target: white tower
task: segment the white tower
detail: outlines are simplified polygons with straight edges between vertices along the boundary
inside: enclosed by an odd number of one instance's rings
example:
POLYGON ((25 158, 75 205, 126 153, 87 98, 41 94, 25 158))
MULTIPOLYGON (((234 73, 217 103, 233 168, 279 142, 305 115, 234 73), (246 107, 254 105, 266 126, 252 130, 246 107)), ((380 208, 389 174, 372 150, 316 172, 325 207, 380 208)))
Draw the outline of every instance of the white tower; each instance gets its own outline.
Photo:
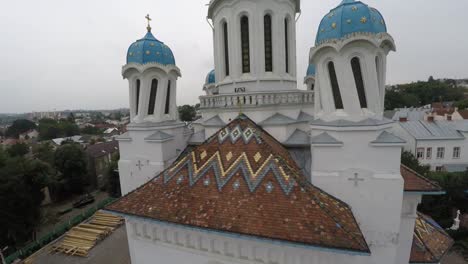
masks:
POLYGON ((310 64, 316 66, 314 91, 316 97, 315 108, 315 120, 311 122, 311 131, 312 183, 346 202, 351 206, 369 245, 372 253, 368 263, 392 264, 399 263, 408 263, 409 252, 399 252, 399 240, 411 241, 413 226, 401 226, 403 198, 403 180, 400 174, 400 162, 401 148, 404 141, 389 132, 393 125, 392 121, 383 119, 385 88, 386 55, 395 48, 393 38, 388 34, 384 19, 378 11, 359 1, 345 0, 323 17, 318 30, 316 44, 310 51, 310 64), (407 259, 402 262, 397 259, 407 259))
POLYGON ((151 32, 151 28, 149 24, 150 19, 147 15, 148 22, 147 35, 130 45, 127 54, 127 64, 123 66, 122 75, 129 83, 129 90, 131 123, 127 126, 128 132, 118 138, 120 146, 121 155, 119 165, 122 193, 125 194, 141 185, 153 177, 173 161, 186 146, 187 137, 192 133, 186 128, 185 124, 178 121, 178 112, 176 103, 177 79, 181 76, 179 68, 175 65, 175 61, 172 51, 163 43, 155 38, 151 32))

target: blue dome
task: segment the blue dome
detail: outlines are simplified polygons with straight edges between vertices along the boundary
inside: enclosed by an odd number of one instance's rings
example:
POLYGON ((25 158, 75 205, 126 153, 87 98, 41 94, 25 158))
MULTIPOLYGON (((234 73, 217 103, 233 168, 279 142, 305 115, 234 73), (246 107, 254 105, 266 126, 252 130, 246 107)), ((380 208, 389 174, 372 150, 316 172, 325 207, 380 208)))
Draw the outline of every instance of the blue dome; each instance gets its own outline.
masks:
POLYGON ((360 1, 350 0, 343 0, 340 5, 330 11, 322 20, 318 29, 316 40, 316 44, 320 44, 324 41, 334 39, 341 39, 350 34, 358 32, 373 33, 378 33, 387 32, 386 24, 384 19, 380 12, 374 8, 368 6, 360 1))
POLYGON ((307 71, 307 75, 305 76, 315 76, 316 70, 315 65, 311 64, 308 67, 307 71))
POLYGON ((210 71, 206 77, 206 80, 205 84, 214 84, 215 82, 215 70, 211 70, 213 71, 210 71))
POLYGON ((128 50, 127 57, 127 64, 130 63, 146 64, 147 63, 158 63, 164 65, 175 65, 175 60, 171 49, 162 42, 156 39, 150 31, 142 38, 138 40, 131 45, 128 50))

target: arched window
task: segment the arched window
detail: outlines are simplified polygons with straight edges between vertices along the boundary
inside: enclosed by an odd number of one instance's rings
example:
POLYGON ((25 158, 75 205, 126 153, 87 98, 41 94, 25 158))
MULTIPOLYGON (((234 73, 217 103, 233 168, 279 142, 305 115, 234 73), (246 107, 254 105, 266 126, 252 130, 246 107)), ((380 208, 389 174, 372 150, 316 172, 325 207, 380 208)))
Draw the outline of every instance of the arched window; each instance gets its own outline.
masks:
POLYGON ((360 60, 358 57, 355 57, 351 59, 351 65, 357 90, 360 104, 361 108, 367 108, 367 101, 366 97, 364 84, 361 67, 360 60))
POLYGON ((157 79, 153 79, 151 85, 150 95, 150 99, 148 109, 148 115, 152 115, 154 114, 155 106, 156 99, 157 93, 158 80, 157 79))
POLYGON ((242 68, 242 72, 245 73, 249 73, 250 71, 250 53, 249 32, 249 19, 246 15, 241 18, 241 38, 242 68))
POLYGON ((284 21, 285 39, 285 69, 286 73, 289 73, 289 36, 289 20, 287 17, 284 21))
POLYGON ((228 26, 227 22, 224 22, 223 25, 223 34, 224 54, 225 72, 225 76, 229 76, 230 75, 229 60, 229 53, 228 34, 228 26))
POLYGON ((171 80, 168 80, 168 83, 167 92, 165 106, 165 114, 169 114, 170 105, 171 87, 171 80))
POLYGON ((265 71, 268 72, 272 72, 273 70, 273 64, 272 43, 272 22, 271 15, 268 14, 264 16, 264 33, 265 63, 265 71))
POLYGON ((329 62, 328 64, 328 68, 330 80, 331 84, 335 107, 337 109, 343 109, 343 104, 341 96, 338 82, 336 74, 335 67, 333 62, 329 62))
POLYGON ((135 107, 135 115, 138 115, 139 107, 140 88, 140 83, 141 83, 139 79, 137 79, 136 82, 136 93, 135 104, 136 102, 135 107))
POLYGON ((376 67, 377 77, 379 88, 379 90, 381 86, 382 88, 381 75, 381 61, 379 56, 377 56, 375 57, 375 61, 376 67))

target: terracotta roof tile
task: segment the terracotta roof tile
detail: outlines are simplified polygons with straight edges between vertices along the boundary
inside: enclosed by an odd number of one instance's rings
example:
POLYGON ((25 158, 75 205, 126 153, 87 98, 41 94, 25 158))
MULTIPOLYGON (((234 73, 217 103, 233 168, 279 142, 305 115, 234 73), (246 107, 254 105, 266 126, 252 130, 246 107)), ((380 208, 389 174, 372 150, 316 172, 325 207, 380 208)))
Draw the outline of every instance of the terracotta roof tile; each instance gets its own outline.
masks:
POLYGON ((270 135, 245 116, 241 115, 202 144, 185 150, 178 160, 166 170, 146 184, 106 208, 111 211, 173 223, 195 227, 306 245, 369 253, 369 248, 351 210, 348 205, 310 184, 284 147, 270 135))
POLYGON ((404 165, 401 165, 400 171, 402 176, 404 179, 404 192, 425 192, 429 193, 433 192, 436 193, 443 192, 443 190, 437 183, 433 182, 426 178, 420 175, 416 172, 404 165))
POLYGON ((450 236, 431 218, 418 212, 415 228, 413 241, 410 259, 410 263, 439 263, 442 258, 452 246, 454 242, 450 236))

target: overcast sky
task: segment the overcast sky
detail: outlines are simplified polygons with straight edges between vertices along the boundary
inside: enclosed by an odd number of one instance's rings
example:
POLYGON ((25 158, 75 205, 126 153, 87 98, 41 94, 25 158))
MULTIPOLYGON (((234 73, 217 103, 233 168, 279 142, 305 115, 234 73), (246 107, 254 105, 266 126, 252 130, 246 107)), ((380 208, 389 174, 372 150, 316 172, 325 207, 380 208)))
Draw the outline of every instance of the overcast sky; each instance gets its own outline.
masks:
MULTIPOLYGON (((178 82, 178 104, 195 104, 198 100, 206 74, 214 67, 213 62, 212 31, 206 21, 207 6, 208 0, 41 0, 26 0, 20 1, 0 0, 0 113, 61 110, 70 109, 110 109, 128 106, 128 84, 121 76, 121 67, 125 62, 126 50, 131 43, 145 34, 145 16, 148 12, 153 18, 152 26, 154 35, 172 49, 183 76, 178 82)), ((427 79, 431 74, 435 77, 468 78, 468 0, 367 0, 367 4, 379 9, 386 19, 389 32, 395 39, 398 52, 389 54, 388 83, 393 84, 427 79)), ((342 0, 302 0, 302 15, 297 25, 297 49, 298 79, 301 83, 307 67, 309 49, 313 45, 318 25, 322 17, 342 0)))

